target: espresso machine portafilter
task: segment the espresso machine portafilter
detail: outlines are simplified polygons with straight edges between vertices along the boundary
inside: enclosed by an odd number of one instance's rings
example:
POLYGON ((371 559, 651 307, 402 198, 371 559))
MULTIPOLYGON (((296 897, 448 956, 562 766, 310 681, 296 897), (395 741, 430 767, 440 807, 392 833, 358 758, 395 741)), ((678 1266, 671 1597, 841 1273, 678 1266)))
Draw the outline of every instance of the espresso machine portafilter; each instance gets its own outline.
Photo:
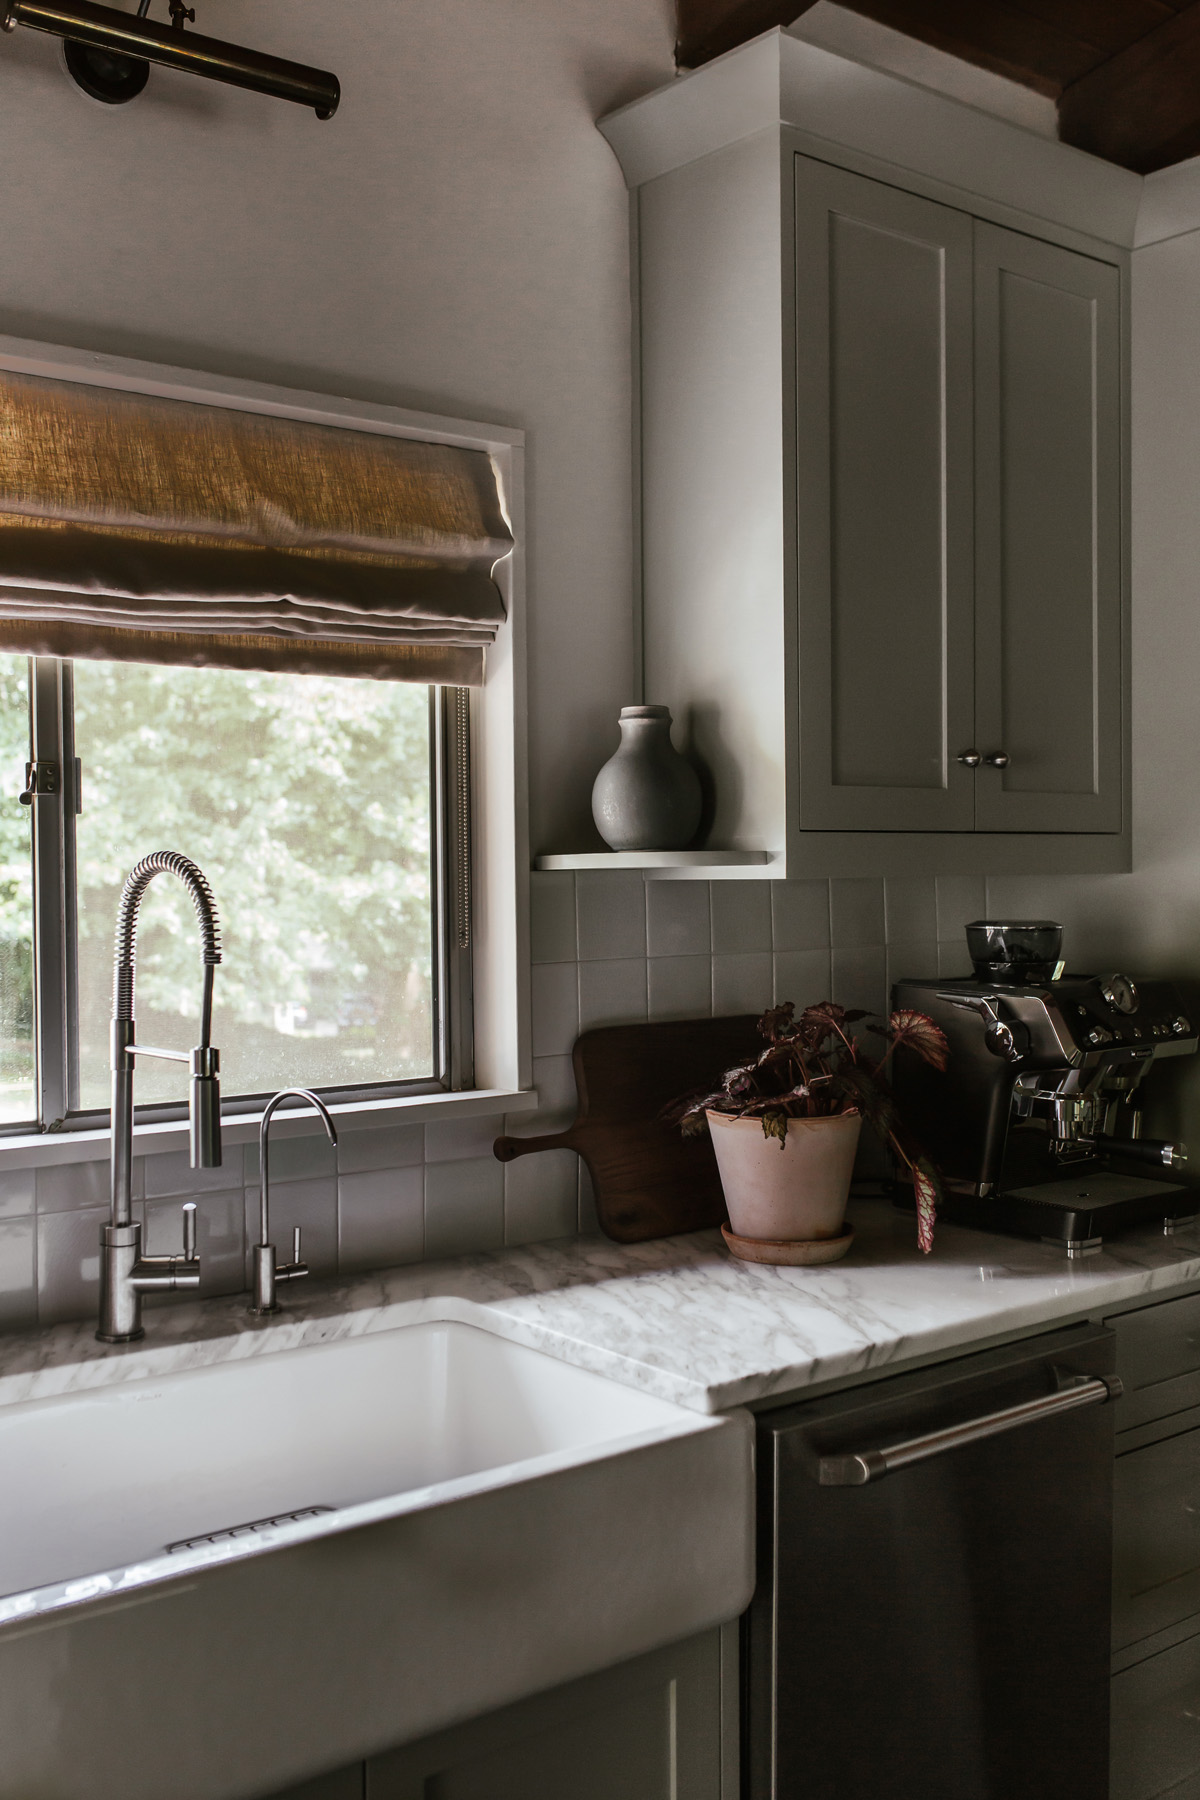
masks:
POLYGON ((945 1218, 1059 1244, 1070 1258, 1096 1251, 1113 1232, 1154 1219, 1170 1234, 1200 1214, 1200 1183, 1183 1172, 1187 1153, 1183 1144, 1142 1136, 1142 1084, 1155 1061, 1196 1053, 1199 1041, 1191 1005, 1170 981, 1134 981, 1122 974, 1065 975, 1060 957, 1063 929, 1051 921, 977 921, 966 928, 975 974, 962 979, 901 979, 893 989, 893 1007, 926 1012, 943 1029, 950 1047, 944 1074, 903 1050, 897 1051, 894 1084, 899 1109, 943 1175, 945 1218))

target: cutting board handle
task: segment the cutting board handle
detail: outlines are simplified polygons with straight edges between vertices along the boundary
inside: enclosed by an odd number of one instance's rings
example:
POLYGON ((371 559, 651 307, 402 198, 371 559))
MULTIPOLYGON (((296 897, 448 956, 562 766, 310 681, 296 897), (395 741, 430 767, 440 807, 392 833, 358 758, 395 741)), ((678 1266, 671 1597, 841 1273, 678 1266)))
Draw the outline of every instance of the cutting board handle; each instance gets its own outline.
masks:
POLYGON ((550 1135, 523 1137, 500 1136, 494 1141, 493 1150, 495 1157, 504 1163, 525 1154, 562 1148, 575 1149, 574 1128, 566 1131, 550 1135))

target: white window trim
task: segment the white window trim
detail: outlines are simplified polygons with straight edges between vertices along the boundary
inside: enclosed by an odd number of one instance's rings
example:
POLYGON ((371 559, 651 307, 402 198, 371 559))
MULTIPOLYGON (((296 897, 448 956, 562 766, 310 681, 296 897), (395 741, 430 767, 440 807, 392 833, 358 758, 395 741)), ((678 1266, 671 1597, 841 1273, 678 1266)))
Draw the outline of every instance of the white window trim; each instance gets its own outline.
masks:
MULTIPOLYGON (((458 1092, 389 1097, 331 1106, 340 1123, 349 1130, 530 1110, 537 1104, 531 1085, 529 974, 529 867, 527 783, 524 574, 524 431, 19 339, 0 335, 0 369, 341 428, 483 450, 493 459, 515 548, 495 570, 507 614, 495 644, 487 653, 485 686, 471 690, 472 751, 474 1088, 458 1092)), ((0 1137, 0 1169, 90 1161, 109 1155, 108 1128, 0 1137)), ((135 1126, 135 1148, 142 1154, 177 1150, 187 1144, 187 1121, 149 1121, 135 1126)), ((232 1145, 254 1138, 260 1114, 239 1112, 223 1121, 224 1140, 232 1145)), ((290 1131, 311 1130, 301 1114, 290 1131)), ((289 1132, 282 1114, 276 1128, 289 1132)))

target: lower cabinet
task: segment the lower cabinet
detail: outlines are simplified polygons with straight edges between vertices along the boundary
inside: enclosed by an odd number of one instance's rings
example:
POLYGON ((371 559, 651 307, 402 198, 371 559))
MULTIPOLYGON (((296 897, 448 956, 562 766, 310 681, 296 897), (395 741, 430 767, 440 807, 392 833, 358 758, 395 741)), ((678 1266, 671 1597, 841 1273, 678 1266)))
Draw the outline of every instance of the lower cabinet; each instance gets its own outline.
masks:
POLYGON ((1126 1390, 1117 1407, 1116 1474, 1114 1493, 1113 1651, 1110 1800, 1200 1800, 1200 1405, 1200 1295, 1159 1303, 1110 1320, 1117 1337, 1117 1368, 1126 1390))
POLYGON ((1112 1685, 1112 1739, 1111 1800, 1200 1800, 1200 1632, 1115 1674, 1112 1685))
POLYGON ((737 1750, 736 1633, 717 1630, 505 1708, 490 1715, 314 1779, 274 1796, 270 1800, 569 1800, 736 1800, 737 1750))

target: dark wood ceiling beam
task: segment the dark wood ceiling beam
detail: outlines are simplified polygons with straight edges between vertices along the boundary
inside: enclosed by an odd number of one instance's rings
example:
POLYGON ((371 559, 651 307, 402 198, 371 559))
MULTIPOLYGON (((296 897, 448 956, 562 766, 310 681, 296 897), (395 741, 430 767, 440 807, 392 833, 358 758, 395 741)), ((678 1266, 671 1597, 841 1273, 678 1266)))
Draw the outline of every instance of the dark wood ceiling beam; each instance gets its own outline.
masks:
POLYGON ((1059 131, 1061 140, 1144 175, 1200 153, 1200 4, 1193 0, 1176 16, 1065 88, 1059 100, 1059 131))
POLYGON ((765 31, 791 24, 814 4, 817 0, 676 0, 677 34, 675 57, 678 68, 697 68, 765 31))
MULTIPOLYGON (((841 0, 849 9, 968 62, 1014 80, 1058 101, 1062 141, 1145 174, 1200 153, 1200 0, 970 0, 841 0)), ((677 64, 692 69, 773 27, 786 26, 808 10, 815 0, 678 0, 677 64)))
MULTIPOLYGON (((1035 0, 978 0, 966 7, 961 0, 842 0, 850 9, 944 51, 1018 81, 1051 97, 1106 57, 1173 15, 1165 0, 1035 0)), ((695 68, 767 29, 792 23, 814 3, 801 0, 677 0, 678 34, 675 59, 680 67, 695 68)))
MULTIPOLYGON (((1052 16, 1043 18, 1020 4, 1009 4, 1007 0, 978 0, 967 6, 960 0, 840 0, 850 9, 940 50, 1018 82, 1054 99, 1065 85, 1081 77, 1108 53, 1052 16)), ((1050 15, 1074 9, 1046 5, 1039 10, 1050 15)))
POLYGON ((1014 12, 1027 15, 1094 48, 1097 58, 1114 55, 1134 41, 1167 21, 1190 0, 1008 0, 1014 12))

